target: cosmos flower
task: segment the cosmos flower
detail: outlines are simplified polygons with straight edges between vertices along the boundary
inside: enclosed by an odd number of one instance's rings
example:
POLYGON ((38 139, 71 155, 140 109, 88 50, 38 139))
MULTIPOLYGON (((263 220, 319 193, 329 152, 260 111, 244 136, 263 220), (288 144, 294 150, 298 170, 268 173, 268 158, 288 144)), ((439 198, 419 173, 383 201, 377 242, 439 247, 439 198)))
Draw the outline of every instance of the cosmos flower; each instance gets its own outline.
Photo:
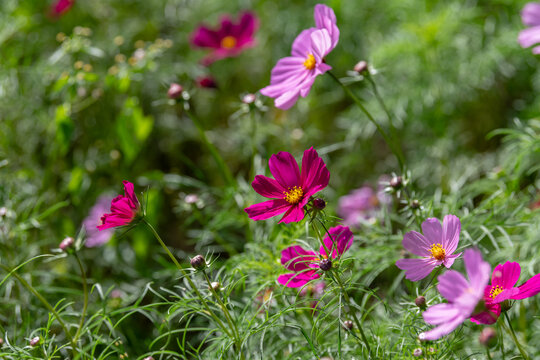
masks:
POLYGON ((288 109, 295 104, 299 96, 306 97, 309 93, 316 77, 328 71, 332 68, 324 62, 324 58, 335 48, 339 39, 339 30, 336 25, 336 18, 333 10, 326 5, 318 4, 315 8, 314 15, 316 27, 303 30, 293 42, 291 56, 280 59, 272 70, 271 75, 270 85, 260 90, 261 94, 275 99, 275 107, 282 109, 288 109))
POLYGON ((51 6, 50 11, 50 15, 53 17, 59 17, 63 15, 69 11, 71 9, 75 2, 75 0, 56 0, 51 6))
MULTIPOLYGON (((518 41, 521 46, 525 48, 532 46, 540 42, 540 3, 535 2, 531 2, 526 4, 521 13, 522 21, 525 25, 530 27, 521 31, 518 36, 518 41)), ((535 54, 540 54, 540 46, 536 46, 531 50, 535 54)))
POLYGON ((440 222, 437 218, 428 218, 422 224, 423 235, 415 231, 406 233, 402 243, 405 249, 416 255, 423 257, 419 259, 401 259, 396 262, 396 266, 401 269, 406 271, 406 278, 412 281, 417 281, 422 279, 429 275, 436 266, 443 265, 447 268, 451 267, 455 259, 461 255, 461 253, 453 255, 458 246, 461 226, 460 220, 455 215, 445 215, 442 228, 440 222))
POLYGON ((442 296, 448 300, 448 303, 442 303, 429 307, 423 314, 423 318, 429 324, 438 326, 435 328, 419 335, 420 340, 436 340, 450 333, 455 329, 474 313, 475 309, 484 296, 484 289, 489 280, 489 275, 491 268, 489 264, 483 260, 480 251, 471 249, 467 249, 464 254, 464 262, 468 277, 468 280, 459 272, 451 270, 438 277, 439 283, 437 287, 442 296))
POLYGON ((293 288, 301 287, 313 280, 317 279, 321 276, 317 271, 322 268, 320 267, 321 260, 334 259, 342 256, 351 246, 354 238, 350 228, 343 226, 332 227, 328 231, 330 236, 327 234, 324 239, 325 246, 321 246, 318 255, 313 251, 305 249, 297 245, 288 247, 282 251, 281 263, 292 273, 283 274, 278 277, 278 282, 282 285, 293 288), (326 249, 332 254, 328 256, 326 249))
MULTIPOLYGON (((487 285, 484 290, 484 299, 486 306, 486 310, 472 317, 470 320, 478 324, 492 324, 496 322, 502 310, 502 304, 508 300, 519 300, 531 297, 540 293, 540 274, 537 274, 518 287, 515 286, 520 277, 521 269, 519 263, 507 261, 506 263, 497 265, 492 273, 491 285, 487 285)), ((505 308, 510 304, 506 304, 505 308)))
POLYGON ((111 201, 110 213, 105 214, 101 217, 102 225, 96 227, 101 231, 111 228, 127 225, 133 221, 139 211, 140 205, 134 191, 134 185, 127 181, 123 181, 125 193, 124 195, 119 195, 111 201))
POLYGON ((269 160, 269 167, 274 179, 261 175, 257 175, 252 183, 253 189, 259 194, 272 200, 252 205, 245 210, 251 220, 264 220, 280 214, 285 213, 279 222, 289 223, 301 221, 305 215, 304 207, 309 201, 311 196, 325 188, 328 184, 330 176, 325 164, 312 147, 305 151, 302 160, 302 167, 300 172, 297 162, 289 152, 280 152, 271 156, 269 160))
POLYGON ((115 230, 107 229, 101 231, 96 228, 101 224, 101 216, 109 210, 109 207, 113 199, 109 196, 101 196, 90 210, 88 216, 83 220, 83 224, 86 235, 85 247, 95 247, 100 246, 109 241, 115 230))
POLYGON ((197 28, 192 35, 191 40, 192 45, 198 47, 211 49, 210 54, 203 59, 203 64, 208 65, 215 61, 228 57, 233 57, 239 55, 244 49, 249 48, 255 45, 254 34, 258 27, 258 20, 254 13, 248 12, 241 13, 238 23, 233 23, 230 17, 226 15, 222 17, 218 28, 214 30, 206 26, 202 25, 197 28))
POLYGON ((339 199, 337 213, 343 220, 343 224, 352 227, 359 227, 361 223, 371 218, 375 217, 382 206, 387 205, 391 203, 391 197, 384 192, 384 188, 380 187, 377 192, 370 186, 364 186, 358 189, 353 190, 350 194, 343 196, 339 199))

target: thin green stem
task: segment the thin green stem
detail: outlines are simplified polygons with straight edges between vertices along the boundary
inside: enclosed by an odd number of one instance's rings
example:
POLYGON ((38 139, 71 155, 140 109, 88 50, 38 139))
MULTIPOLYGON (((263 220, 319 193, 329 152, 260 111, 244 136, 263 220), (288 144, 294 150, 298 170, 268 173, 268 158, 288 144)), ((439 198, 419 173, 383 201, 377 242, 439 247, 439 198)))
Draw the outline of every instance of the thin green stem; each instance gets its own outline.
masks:
POLYGON ((427 292, 428 291, 430 286, 433 281, 437 276, 440 272, 443 266, 441 265, 436 268, 435 272, 433 272, 433 276, 432 277, 426 286, 423 292, 422 291, 422 296, 424 296, 427 292))
POLYGON ((212 310, 209 306, 206 301, 197 287, 168 248, 152 225, 144 217, 142 220, 147 226, 151 231, 162 247, 166 252, 172 261, 176 266, 183 276, 185 278, 186 278, 190 286, 200 300, 203 305, 209 314, 218 324, 221 328, 229 337, 234 338, 229 332, 227 328, 219 318, 212 310))
POLYGON ((345 92, 356 104, 360 109, 368 118, 375 126, 389 147, 396 157, 398 161, 401 170, 403 171, 404 167, 404 158, 400 147, 393 142, 392 140, 362 103, 360 99, 346 86, 330 71, 326 72, 342 87, 345 92))
POLYGON ((206 133, 201 121, 198 118, 191 110, 185 109, 188 116, 190 118, 197 129, 202 141, 205 145, 211 154, 219 169, 223 177, 226 184, 232 187, 236 185, 233 177, 229 168, 226 164, 224 160, 217 149, 209 139, 206 135, 206 133))
POLYGON ((365 77, 368 81, 372 87, 375 97, 379 103, 381 107, 387 116, 389 122, 390 130, 390 134, 395 142, 396 140, 397 142, 396 135, 396 131, 393 122, 393 118, 384 101, 378 90, 378 88, 370 73, 366 73, 365 77))
POLYGON ((526 352, 523 348, 516 335, 513 328, 510 320, 506 311, 504 312, 503 312, 508 324, 510 330, 509 332, 511 335, 518 349, 522 356, 525 360, 529 360, 529 357, 526 352))
POLYGON ((492 360, 492 358, 488 347, 486 345, 486 352, 488 360, 492 360))
POLYGON ((6 266, 0 263, 0 266, 7 272, 12 275, 31 293, 46 307, 48 311, 52 313, 62 328, 66 336, 69 340, 71 344, 72 348, 73 357, 76 358, 78 354, 76 347, 76 343, 70 332, 61 317, 58 313, 46 299, 33 287, 23 278, 15 272, 11 270, 6 266))
POLYGON ((80 269, 83 286, 84 299, 83 302, 83 308, 78 328, 74 337, 74 342, 77 343, 83 326, 87 311, 88 305, 88 299, 89 295, 88 293, 86 273, 83 265, 76 251, 74 254, 80 269))

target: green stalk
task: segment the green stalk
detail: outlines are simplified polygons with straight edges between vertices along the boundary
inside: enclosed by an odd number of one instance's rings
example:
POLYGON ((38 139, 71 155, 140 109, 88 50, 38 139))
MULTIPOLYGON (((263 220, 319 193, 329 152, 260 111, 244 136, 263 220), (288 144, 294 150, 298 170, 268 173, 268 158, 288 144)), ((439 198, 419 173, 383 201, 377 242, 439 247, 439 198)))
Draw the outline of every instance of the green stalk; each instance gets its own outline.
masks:
POLYGON ((83 285, 84 300, 83 304, 83 308, 78 328, 74 337, 74 341, 76 344, 78 340, 83 326, 87 311, 88 305, 88 295, 89 297, 87 286, 87 280, 85 271, 82 263, 76 251, 75 252, 74 254, 80 269, 83 285))
POLYGON ((401 170, 403 171, 404 167, 404 158, 402 154, 401 148, 393 142, 391 138, 390 138, 371 114, 362 103, 358 97, 352 93, 350 89, 346 86, 330 71, 326 72, 342 87, 345 92, 356 104, 360 109, 368 118, 375 126, 397 159, 401 170))
POLYGON ((492 360, 492 358, 488 347, 486 347, 486 352, 488 360, 492 360))
POLYGON ((508 331, 511 335, 518 349, 522 356, 525 360, 529 360, 529 357, 517 338, 513 328, 510 320, 506 311, 504 312, 503 312, 508 324, 510 331, 508 331))

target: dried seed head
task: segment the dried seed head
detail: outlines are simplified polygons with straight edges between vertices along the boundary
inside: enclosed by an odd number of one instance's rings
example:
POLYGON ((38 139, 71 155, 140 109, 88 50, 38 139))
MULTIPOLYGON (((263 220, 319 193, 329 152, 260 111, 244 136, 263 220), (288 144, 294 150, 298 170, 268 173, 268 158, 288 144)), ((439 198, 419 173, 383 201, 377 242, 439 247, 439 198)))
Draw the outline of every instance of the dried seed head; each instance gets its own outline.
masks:
POLYGON ((353 322, 350 320, 345 320, 343 323, 343 325, 344 329, 349 330, 351 330, 353 327, 353 322))
POLYGON ((201 255, 197 255, 193 258, 192 258, 190 262, 192 267, 197 270, 201 270, 205 268, 206 266, 206 262, 203 256, 201 255))
POLYGON ((170 99, 176 99, 180 97, 183 91, 183 87, 180 85, 176 83, 172 83, 169 88, 167 94, 170 99))
POLYGON ((497 334, 495 329, 491 327, 487 327, 482 330, 482 331, 479 337, 479 342, 484 346, 489 348, 495 346, 497 342, 497 334))
POLYGON ((66 251, 68 248, 72 247, 74 243, 74 239, 71 237, 65 237, 67 238, 63 239, 59 246, 59 247, 62 251, 66 251))
POLYGON ((313 201, 313 205, 315 209, 319 210, 323 210, 326 206, 326 201, 321 198, 315 198, 313 201))
POLYGON ((416 305, 417 306, 422 309, 425 309, 426 307, 426 298, 423 296, 418 296, 414 301, 416 305))
POLYGON ((319 266, 321 270, 325 271, 329 271, 332 267, 332 261, 329 259, 323 259, 319 262, 319 266))
POLYGON ((412 209, 416 209, 420 208, 420 202, 417 200, 415 199, 411 201, 410 206, 412 209))

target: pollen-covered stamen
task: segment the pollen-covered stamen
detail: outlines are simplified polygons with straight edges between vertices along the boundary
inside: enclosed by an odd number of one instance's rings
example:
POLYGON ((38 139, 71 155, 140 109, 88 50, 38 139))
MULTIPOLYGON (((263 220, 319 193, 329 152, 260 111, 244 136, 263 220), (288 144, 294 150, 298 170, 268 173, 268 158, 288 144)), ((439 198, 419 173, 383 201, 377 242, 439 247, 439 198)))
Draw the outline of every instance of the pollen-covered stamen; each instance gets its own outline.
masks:
POLYGON ((430 248, 431 256, 431 257, 437 259, 435 260, 441 261, 445 259, 446 253, 445 249, 444 249, 440 243, 436 243, 438 244, 432 244, 430 248))
POLYGON ((237 43, 236 37, 228 35, 230 36, 225 36, 221 41, 221 47, 223 48, 230 49, 235 47, 237 43))
POLYGON ((299 203, 302 200, 303 196, 303 190, 300 186, 295 186, 290 188, 289 187, 288 191, 284 192, 285 197, 283 198, 291 205, 299 203))
POLYGON ((316 64, 316 60, 313 54, 308 54, 307 58, 306 59, 303 64, 306 69, 311 70, 315 68, 316 64))
POLYGON ((497 285, 498 286, 493 286, 490 291, 490 297, 493 299, 495 299, 500 293, 504 291, 504 290, 501 286, 497 285))

